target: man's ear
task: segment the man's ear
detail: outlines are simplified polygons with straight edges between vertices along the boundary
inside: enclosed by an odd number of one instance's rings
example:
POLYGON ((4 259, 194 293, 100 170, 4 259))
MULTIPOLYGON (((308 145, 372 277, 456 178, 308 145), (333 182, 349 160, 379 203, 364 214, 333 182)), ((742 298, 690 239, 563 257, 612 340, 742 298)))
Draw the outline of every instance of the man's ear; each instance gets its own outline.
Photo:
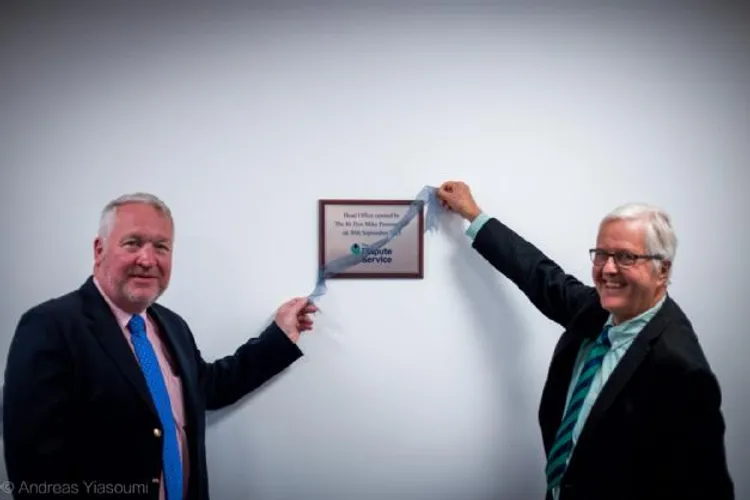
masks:
POLYGON ((93 242, 94 258, 95 263, 99 263, 102 259, 104 250, 104 241, 101 237, 96 237, 93 242))
POLYGON ((660 268, 660 276, 666 283, 669 279, 669 272, 671 268, 671 262, 669 261, 662 261, 660 268))

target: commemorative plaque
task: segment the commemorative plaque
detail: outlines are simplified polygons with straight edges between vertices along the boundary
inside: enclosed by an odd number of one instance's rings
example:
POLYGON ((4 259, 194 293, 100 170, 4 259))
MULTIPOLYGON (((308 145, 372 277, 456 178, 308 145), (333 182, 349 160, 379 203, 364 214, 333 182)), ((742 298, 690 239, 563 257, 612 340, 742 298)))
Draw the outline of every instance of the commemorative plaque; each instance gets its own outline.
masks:
POLYGON ((412 200, 369 200, 325 199, 319 201, 319 265, 321 269, 335 269, 334 274, 327 274, 327 278, 406 278, 423 279, 424 205, 412 200), (414 217, 404 225, 406 215, 414 217))

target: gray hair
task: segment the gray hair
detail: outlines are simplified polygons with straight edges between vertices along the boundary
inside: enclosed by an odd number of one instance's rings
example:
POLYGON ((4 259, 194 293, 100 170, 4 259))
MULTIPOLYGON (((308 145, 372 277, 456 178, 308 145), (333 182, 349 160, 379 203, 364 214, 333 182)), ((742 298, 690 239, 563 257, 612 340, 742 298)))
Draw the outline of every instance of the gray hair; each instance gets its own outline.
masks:
MULTIPOLYGON (((616 208, 602 219, 602 224, 615 220, 621 220, 640 221, 645 225, 646 249, 649 254, 659 256, 670 264, 668 268, 668 279, 671 275, 672 269, 671 265, 675 259, 677 246, 677 238, 671 223, 671 218, 667 212, 660 208, 645 203, 627 203, 616 208)), ((663 266, 662 261, 654 260, 654 266, 657 271, 663 266)))
POLYGON ((153 194, 147 193, 140 192, 136 193, 123 195, 109 202, 104 208, 101 213, 99 227, 98 236, 104 240, 108 237, 113 226, 117 209, 123 205, 135 203, 147 204, 155 208, 163 215, 169 219, 170 223, 174 224, 171 212, 169 208, 163 201, 153 194))

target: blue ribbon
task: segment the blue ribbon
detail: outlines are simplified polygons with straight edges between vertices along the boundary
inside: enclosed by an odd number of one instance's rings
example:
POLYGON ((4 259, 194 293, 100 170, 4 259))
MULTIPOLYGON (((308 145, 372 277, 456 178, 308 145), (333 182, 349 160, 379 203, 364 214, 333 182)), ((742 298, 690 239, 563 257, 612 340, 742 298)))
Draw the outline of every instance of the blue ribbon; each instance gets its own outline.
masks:
MULTIPOLYGON (((424 232, 437 231, 440 215, 447 212, 441 204, 437 196, 437 188, 430 186, 425 186, 414 198, 405 214, 396 223, 386 236, 374 243, 367 246, 374 251, 382 247, 399 235, 402 229, 406 226, 419 214, 422 209, 426 208, 424 228, 424 232)), ((333 260, 318 271, 318 277, 315 289, 308 297, 309 302, 313 302, 324 295, 327 291, 326 282, 327 278, 360 263, 367 255, 366 251, 358 254, 349 255, 333 260)))

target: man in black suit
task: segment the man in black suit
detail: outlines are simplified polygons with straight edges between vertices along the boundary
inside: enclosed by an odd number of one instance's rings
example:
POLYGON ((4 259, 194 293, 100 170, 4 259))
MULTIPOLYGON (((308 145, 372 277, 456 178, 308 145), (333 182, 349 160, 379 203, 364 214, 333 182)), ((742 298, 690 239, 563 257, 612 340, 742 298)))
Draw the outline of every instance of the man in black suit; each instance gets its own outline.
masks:
POLYGON ((293 299, 279 307, 274 320, 258 338, 251 339, 230 355, 210 363, 203 359, 191 331, 183 317, 156 302, 168 285, 171 273, 174 226, 169 208, 159 199, 146 193, 119 197, 104 208, 94 247, 94 272, 79 289, 31 308, 21 317, 10 347, 5 375, 4 400, 4 432, 6 467, 16 498, 43 498, 89 496, 105 498, 146 498, 155 500, 208 499, 209 491, 205 451, 205 412, 230 405, 269 380, 303 355, 296 344, 302 332, 311 329, 315 307, 304 298, 293 299))
POLYGON ((464 182, 445 182, 437 191, 442 204, 471 222, 466 232, 473 240, 472 247, 522 291, 541 313, 564 328, 552 358, 539 409, 539 419, 546 457, 547 497, 559 500, 586 499, 660 499, 726 500, 734 498, 734 488, 726 463, 720 386, 706 359, 689 319, 666 292, 677 242, 667 214, 649 205, 627 204, 602 219, 595 248, 591 250, 594 287, 586 286, 500 221, 483 214, 464 182))

